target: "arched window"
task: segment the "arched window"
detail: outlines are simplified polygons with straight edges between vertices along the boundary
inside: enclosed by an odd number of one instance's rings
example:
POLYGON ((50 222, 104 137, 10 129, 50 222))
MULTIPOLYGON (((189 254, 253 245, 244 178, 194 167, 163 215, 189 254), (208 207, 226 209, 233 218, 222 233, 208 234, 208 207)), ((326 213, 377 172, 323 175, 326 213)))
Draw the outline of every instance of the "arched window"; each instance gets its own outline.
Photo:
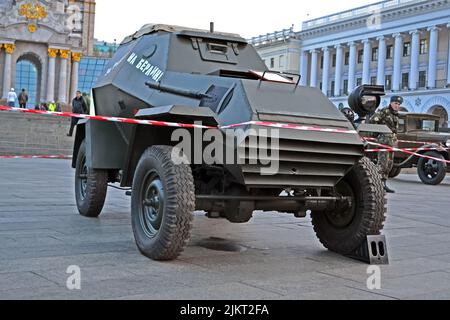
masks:
POLYGON ((15 87, 18 94, 20 93, 22 89, 25 89, 27 93, 29 98, 27 106, 29 108, 33 108, 37 103, 37 98, 38 76, 38 72, 37 68, 35 64, 28 60, 19 60, 16 65, 16 76, 15 87))

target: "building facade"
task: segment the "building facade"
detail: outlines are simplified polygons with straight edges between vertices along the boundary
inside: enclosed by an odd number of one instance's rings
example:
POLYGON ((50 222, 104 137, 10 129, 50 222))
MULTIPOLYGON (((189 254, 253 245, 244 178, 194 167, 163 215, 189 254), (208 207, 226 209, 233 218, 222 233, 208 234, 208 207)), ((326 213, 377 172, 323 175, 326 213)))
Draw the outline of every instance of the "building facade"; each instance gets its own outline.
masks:
MULTIPOLYGON (((347 95, 359 84, 373 84, 384 85, 388 95, 382 101, 383 106, 387 105, 391 95, 402 95, 405 99, 403 109, 411 112, 432 113, 443 116, 442 126, 447 128, 450 111, 450 0, 389 0, 304 22, 301 31, 295 34, 297 48, 300 53, 300 64, 298 72, 303 76, 300 84, 320 88, 338 107, 347 106, 347 95)), ((276 54, 270 57, 268 45, 256 46, 264 60, 276 58, 276 54)), ((294 45, 294 40, 284 43, 285 49, 294 45)), ((274 45, 278 54, 283 49, 274 45)))
POLYGON ((94 50, 95 1, 91 0, 39 0, 25 0, 21 1, 13 0, 3 0, 0 4, 0 90, 3 101, 11 88, 24 88, 29 92, 31 108, 36 103, 54 101, 67 105, 78 89, 80 80, 79 75, 80 64, 82 57, 92 55, 94 50))
POLYGON ((296 39, 296 35, 291 26, 291 28, 260 36, 249 39, 249 43, 253 44, 264 61, 267 67, 274 71, 293 73, 299 73, 300 64, 300 41, 296 39))

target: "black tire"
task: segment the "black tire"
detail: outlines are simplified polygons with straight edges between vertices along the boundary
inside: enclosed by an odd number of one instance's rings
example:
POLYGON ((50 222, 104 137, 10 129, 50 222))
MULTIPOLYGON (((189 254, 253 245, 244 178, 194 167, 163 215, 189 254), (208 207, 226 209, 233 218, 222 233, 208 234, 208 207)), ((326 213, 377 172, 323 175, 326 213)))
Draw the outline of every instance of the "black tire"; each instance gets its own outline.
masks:
MULTIPOLYGON (((421 158, 418 160, 417 167, 418 175, 420 179, 424 184, 431 185, 437 185, 441 183, 446 176, 447 166, 445 162, 441 162, 431 159, 421 158)), ((428 151, 424 155, 444 160, 446 159, 439 153, 435 151, 428 151)))
POLYGON ((353 199, 351 208, 344 208, 328 211, 312 212, 311 216, 315 232, 321 243, 329 250, 342 254, 349 254, 359 247, 366 239, 366 235, 379 235, 384 226, 386 207, 386 195, 383 186, 382 179, 377 166, 372 163, 368 158, 362 158, 359 162, 336 187, 339 193, 344 196, 352 196, 353 199))
POLYGON ((195 207, 195 191, 192 173, 190 166, 185 164, 175 164, 171 156, 173 148, 168 146, 152 146, 143 153, 136 169, 133 182, 131 206, 132 226, 136 243, 141 253, 154 260, 172 260, 177 258, 189 241, 195 207))
POLYGON ((401 172, 401 168, 399 167, 393 167, 391 171, 389 173, 388 177, 390 178, 394 178, 398 176, 401 172))
POLYGON ((80 214, 86 217, 95 218, 99 216, 103 208, 105 201, 107 192, 108 174, 108 170, 95 170, 87 167, 86 162, 86 145, 84 140, 79 149, 76 163, 75 180, 75 191, 77 207, 80 214))

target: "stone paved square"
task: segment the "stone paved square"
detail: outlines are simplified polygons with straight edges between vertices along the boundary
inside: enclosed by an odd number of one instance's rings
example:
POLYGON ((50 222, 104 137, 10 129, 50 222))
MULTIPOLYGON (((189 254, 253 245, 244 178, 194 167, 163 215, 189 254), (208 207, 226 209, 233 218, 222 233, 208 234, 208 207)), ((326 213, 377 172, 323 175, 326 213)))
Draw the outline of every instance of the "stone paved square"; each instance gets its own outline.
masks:
POLYGON ((384 231, 388 242, 390 265, 382 266, 382 290, 368 290, 366 283, 368 277, 366 264, 326 251, 315 237, 309 218, 297 219, 290 215, 274 213, 258 213, 250 223, 240 225, 221 220, 209 220, 200 211, 195 214, 194 227, 190 244, 178 260, 164 263, 152 261, 142 256, 135 245, 130 222, 130 198, 122 191, 109 188, 105 209, 99 219, 87 219, 78 214, 74 197, 74 172, 68 160, 0 160, 0 299, 259 299, 450 299, 450 201, 448 197, 450 177, 438 186, 424 186, 415 174, 404 174, 389 182, 398 193, 388 196, 388 213, 384 231), (74 264, 81 268, 81 290, 67 290, 66 283, 68 277, 67 268, 74 264), (210 241, 217 241, 236 250, 230 252, 207 249, 210 241))

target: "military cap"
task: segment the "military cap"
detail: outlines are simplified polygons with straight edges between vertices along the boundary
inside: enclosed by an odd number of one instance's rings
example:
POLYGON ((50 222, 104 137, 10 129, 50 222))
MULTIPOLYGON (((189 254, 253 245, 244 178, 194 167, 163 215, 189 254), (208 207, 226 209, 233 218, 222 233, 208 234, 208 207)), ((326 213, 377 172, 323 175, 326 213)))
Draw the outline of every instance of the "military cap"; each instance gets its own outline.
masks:
POLYGON ((400 96, 392 96, 391 99, 390 103, 397 102, 401 104, 403 103, 403 98, 400 96))

